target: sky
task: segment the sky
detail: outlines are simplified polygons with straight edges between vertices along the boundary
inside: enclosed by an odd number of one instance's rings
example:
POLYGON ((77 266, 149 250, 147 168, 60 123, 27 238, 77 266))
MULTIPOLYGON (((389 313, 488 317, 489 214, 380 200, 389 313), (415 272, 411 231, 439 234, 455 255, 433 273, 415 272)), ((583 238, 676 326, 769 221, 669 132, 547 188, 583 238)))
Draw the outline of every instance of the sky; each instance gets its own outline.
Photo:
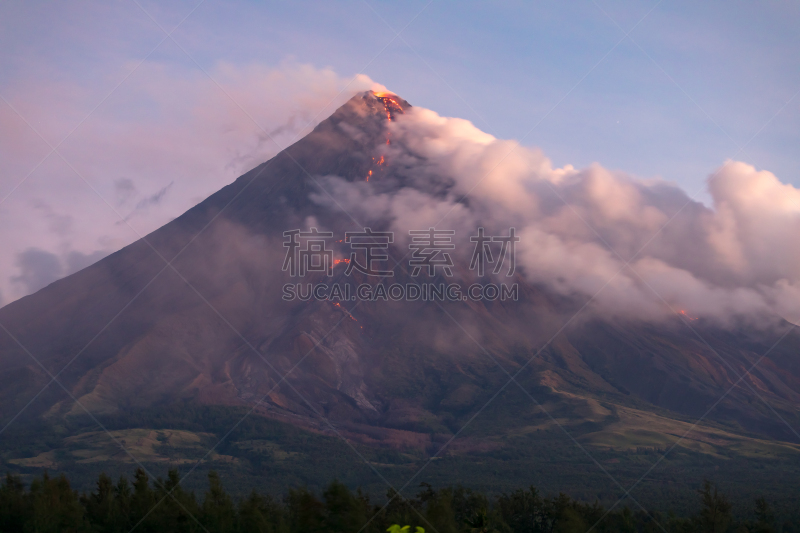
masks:
POLYGON ((125 0, 114 2, 5 2, 0 5, 0 174, 0 304, 6 304, 87 265, 159 227, 301 136, 357 91, 384 86, 412 103, 445 116, 464 118, 491 135, 541 149, 556 167, 586 168, 593 163, 643 179, 658 178, 676 183, 691 197, 709 204, 708 177, 730 158, 775 174, 781 182, 800 186, 797 168, 800 136, 800 4, 787 2, 549 2, 527 3, 416 2, 392 3, 375 1, 282 3, 196 1, 167 3, 125 0))

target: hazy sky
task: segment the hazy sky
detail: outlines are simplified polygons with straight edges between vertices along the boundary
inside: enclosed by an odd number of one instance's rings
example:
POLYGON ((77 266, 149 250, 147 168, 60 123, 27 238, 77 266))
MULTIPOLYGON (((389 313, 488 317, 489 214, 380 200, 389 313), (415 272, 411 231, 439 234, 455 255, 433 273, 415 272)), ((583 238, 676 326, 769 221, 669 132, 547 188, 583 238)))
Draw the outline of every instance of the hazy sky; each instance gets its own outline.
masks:
POLYGON ((354 93, 379 82, 414 104, 470 120, 487 133, 541 148, 554 164, 584 167, 594 162, 641 177, 659 177, 676 182, 690 194, 706 201, 705 179, 729 157, 772 172, 783 182, 799 185, 800 113, 800 2, 565 2, 513 3, 418 2, 222 3, 214 0, 164 3, 123 1, 113 2, 3 2, 0 6, 0 159, 0 302, 7 303, 150 232, 278 150, 263 129, 284 146, 354 93))

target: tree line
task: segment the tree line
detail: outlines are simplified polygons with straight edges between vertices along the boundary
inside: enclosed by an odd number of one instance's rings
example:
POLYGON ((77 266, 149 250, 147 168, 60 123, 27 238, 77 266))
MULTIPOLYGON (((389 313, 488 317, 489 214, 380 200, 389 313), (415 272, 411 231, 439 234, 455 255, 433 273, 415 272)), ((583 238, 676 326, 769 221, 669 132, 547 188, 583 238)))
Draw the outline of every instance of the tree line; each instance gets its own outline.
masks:
POLYGON ((390 489, 386 504, 373 503, 361 490, 352 491, 342 483, 333 480, 319 496, 306 488, 293 488, 280 499, 254 491, 237 502, 225 491, 219 475, 212 471, 208 477, 209 484, 201 502, 193 492, 181 488, 178 470, 170 470, 166 478, 152 479, 140 467, 131 482, 123 476, 116 482, 103 473, 99 477, 94 491, 82 494, 72 489, 66 475, 52 477, 45 472, 26 487, 19 477, 8 474, 0 488, 0 533, 126 533, 133 532, 284 533, 375 533, 389 531, 416 531, 421 528, 428 533, 576 533, 580 532, 617 533, 662 532, 673 533, 800 533, 800 520, 777 524, 768 503, 761 497, 754 501, 754 520, 738 521, 733 520, 732 507, 727 498, 708 482, 698 491, 700 510, 695 516, 683 517, 655 512, 633 511, 626 506, 607 509, 598 503, 591 504, 575 500, 567 495, 543 496, 533 487, 491 497, 463 487, 435 488, 423 483, 415 498, 404 499, 390 489))

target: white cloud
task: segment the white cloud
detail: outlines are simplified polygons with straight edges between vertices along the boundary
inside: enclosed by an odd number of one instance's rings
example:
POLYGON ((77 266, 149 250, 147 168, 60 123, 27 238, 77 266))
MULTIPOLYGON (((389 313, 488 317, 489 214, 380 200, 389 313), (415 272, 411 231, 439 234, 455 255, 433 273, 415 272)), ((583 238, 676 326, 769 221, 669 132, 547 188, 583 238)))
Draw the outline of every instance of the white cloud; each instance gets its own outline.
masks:
POLYGON ((391 124, 393 144, 385 149, 389 163, 396 173, 398 191, 386 183, 349 183, 337 178, 327 178, 339 204, 366 220, 383 219, 402 235, 413 229, 432 226, 442 229, 455 229, 465 238, 481 226, 501 231, 514 225, 519 233, 518 264, 529 282, 544 284, 563 295, 585 300, 594 295, 597 313, 632 318, 657 319, 681 310, 693 317, 709 317, 726 324, 738 318, 760 319, 764 313, 776 313, 794 321, 800 318, 800 248, 793 243, 800 230, 800 190, 779 181, 774 175, 740 162, 728 161, 711 175, 708 184, 713 203, 710 208, 690 198, 675 185, 659 180, 641 180, 594 164, 584 169, 554 168, 541 151, 491 137, 463 120, 440 117, 432 111, 414 108, 391 124))

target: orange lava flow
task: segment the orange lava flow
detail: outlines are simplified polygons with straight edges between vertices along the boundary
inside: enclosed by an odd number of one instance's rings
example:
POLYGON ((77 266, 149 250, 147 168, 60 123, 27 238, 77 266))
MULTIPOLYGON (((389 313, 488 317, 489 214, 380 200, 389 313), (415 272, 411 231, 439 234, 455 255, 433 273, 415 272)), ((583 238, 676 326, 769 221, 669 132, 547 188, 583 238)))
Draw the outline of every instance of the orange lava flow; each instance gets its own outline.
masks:
MULTIPOLYGON (((386 112, 387 121, 391 122, 393 119, 393 112, 405 113, 403 107, 399 102, 399 97, 390 92, 373 92, 374 96, 380 101, 384 108, 385 114, 386 112)), ((381 155, 379 161, 372 157, 373 165, 380 167, 386 164, 385 156, 381 155)), ((369 170, 367 175, 365 181, 369 182, 371 177, 373 177, 374 170, 369 170)), ((391 145, 391 132, 387 131, 386 145, 391 145)))
POLYGON ((387 116, 387 120, 391 122, 393 118, 392 112, 397 112, 404 113, 404 110, 402 106, 398 101, 395 94, 384 92, 373 93, 380 100, 384 107, 387 116))
POLYGON ((334 261, 334 265, 336 265, 342 263, 349 264, 350 260, 351 259, 335 259, 334 261))

